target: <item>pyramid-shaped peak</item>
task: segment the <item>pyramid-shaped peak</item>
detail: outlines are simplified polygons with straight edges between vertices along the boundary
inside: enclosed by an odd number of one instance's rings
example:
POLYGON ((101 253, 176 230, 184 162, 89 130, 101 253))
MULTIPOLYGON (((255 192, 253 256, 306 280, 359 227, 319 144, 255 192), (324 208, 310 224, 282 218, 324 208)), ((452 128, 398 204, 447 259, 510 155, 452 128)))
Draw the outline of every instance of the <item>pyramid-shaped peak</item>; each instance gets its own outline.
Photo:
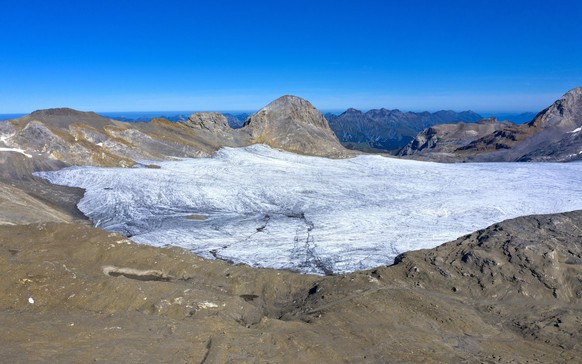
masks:
POLYGON ((342 154, 344 150, 322 114, 308 101, 297 96, 285 95, 275 100, 248 118, 245 122, 243 129, 249 132, 254 143, 264 143, 273 147, 304 154, 333 156, 342 154))

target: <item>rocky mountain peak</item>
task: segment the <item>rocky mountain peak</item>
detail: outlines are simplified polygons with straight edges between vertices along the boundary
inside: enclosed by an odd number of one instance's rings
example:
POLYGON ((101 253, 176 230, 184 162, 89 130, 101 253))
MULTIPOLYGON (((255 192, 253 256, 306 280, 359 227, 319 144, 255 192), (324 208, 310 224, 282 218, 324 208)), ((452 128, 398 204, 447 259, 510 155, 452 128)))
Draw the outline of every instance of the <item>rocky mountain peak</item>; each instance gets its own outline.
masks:
POLYGON ((247 119, 244 126, 255 123, 254 127, 257 127, 258 121, 269 123, 302 123, 325 129, 330 129, 326 119, 309 101, 293 95, 285 95, 273 101, 247 119))
POLYGON ((264 143, 273 147, 299 153, 327 156, 340 156, 345 152, 324 116, 308 101, 296 96, 286 95, 272 102, 251 116, 245 121, 243 129, 251 134, 251 143, 264 143))
POLYGON ((273 108, 273 109, 284 108, 296 108, 309 107, 313 107, 310 102, 298 96, 290 95, 284 95, 269 103, 264 109, 268 109, 273 108))
POLYGON ((564 94, 561 98, 557 100, 549 107, 538 114, 532 121, 527 124, 532 127, 542 127, 540 128, 557 127, 563 129, 573 129, 582 125, 582 87, 577 87, 564 94))

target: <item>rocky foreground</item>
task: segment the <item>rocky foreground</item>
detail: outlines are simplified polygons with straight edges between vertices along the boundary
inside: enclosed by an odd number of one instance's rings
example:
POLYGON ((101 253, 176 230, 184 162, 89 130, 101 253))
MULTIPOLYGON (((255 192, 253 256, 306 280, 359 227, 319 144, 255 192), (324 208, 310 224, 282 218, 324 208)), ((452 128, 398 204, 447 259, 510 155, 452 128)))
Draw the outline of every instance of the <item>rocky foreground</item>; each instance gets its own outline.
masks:
POLYGON ((229 265, 220 261, 206 261, 178 248, 156 248, 134 244, 122 236, 105 232, 81 223, 45 223, 0 227, 0 270, 2 274, 0 304, 0 356, 3 362, 81 362, 98 361, 131 362, 527 362, 570 362, 582 356, 582 211, 548 216, 530 216, 500 223, 431 250, 411 252, 400 256, 395 265, 346 275, 324 277, 229 265))
POLYGON ((69 165, 133 165, 145 159, 206 155, 220 146, 264 142, 283 149, 304 148, 301 142, 314 134, 325 140, 308 153, 338 157, 351 155, 338 144, 322 117, 299 98, 285 97, 256 114, 236 133, 228 130, 222 116, 207 113, 191 116, 187 122, 174 124, 161 120, 150 123, 129 125, 72 110, 47 110, 0 125, 0 263, 0 326, 0 362, 192 362, 199 363, 246 362, 524 362, 574 362, 582 356, 582 212, 523 217, 503 222, 430 250, 410 252, 397 257, 395 265, 350 274, 324 277, 249 267, 205 260, 179 248, 157 248, 135 244, 124 237, 91 227, 75 206, 84 191, 50 185, 30 175, 34 170, 49 170, 69 165))

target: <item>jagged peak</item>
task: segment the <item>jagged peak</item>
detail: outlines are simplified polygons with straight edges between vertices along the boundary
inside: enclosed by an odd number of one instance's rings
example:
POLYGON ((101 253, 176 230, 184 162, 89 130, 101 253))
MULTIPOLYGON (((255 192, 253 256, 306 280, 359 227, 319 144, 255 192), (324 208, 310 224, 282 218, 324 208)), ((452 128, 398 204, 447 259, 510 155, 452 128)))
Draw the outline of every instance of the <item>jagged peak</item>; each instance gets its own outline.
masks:
POLYGON ((535 118, 526 125, 531 127, 564 127, 569 128, 573 126, 578 126, 582 125, 582 87, 577 87, 567 92, 546 109, 537 114, 535 118))

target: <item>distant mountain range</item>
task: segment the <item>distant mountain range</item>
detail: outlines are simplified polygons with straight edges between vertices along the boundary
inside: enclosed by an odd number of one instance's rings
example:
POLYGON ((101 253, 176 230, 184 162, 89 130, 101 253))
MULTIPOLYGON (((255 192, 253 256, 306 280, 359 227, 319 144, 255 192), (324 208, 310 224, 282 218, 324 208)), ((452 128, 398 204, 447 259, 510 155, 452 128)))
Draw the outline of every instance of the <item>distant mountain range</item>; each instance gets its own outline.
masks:
POLYGON ((365 112, 351 108, 339 115, 328 113, 326 117, 331 128, 336 134, 342 144, 348 148, 366 151, 374 151, 397 150, 403 147, 408 143, 422 130, 433 125, 454 122, 475 122, 484 118, 482 116, 472 111, 457 112, 449 110, 432 113, 428 112, 403 112, 399 110, 375 109, 365 112))

